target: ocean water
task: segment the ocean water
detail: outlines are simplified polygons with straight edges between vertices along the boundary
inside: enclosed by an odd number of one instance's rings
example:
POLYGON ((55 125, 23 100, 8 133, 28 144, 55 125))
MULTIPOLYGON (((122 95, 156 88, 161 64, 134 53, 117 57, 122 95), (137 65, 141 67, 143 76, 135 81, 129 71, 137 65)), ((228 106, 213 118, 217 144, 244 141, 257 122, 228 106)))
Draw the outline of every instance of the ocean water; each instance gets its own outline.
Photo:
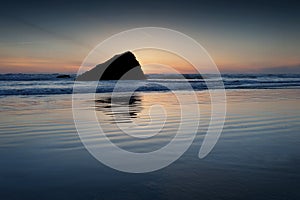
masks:
MULTIPOLYGON (((196 137, 189 149, 175 162, 163 169, 154 172, 142 174, 131 174, 114 170, 96 160, 85 148, 79 138, 74 124, 72 112, 72 79, 56 79, 57 74, 49 75, 33 75, 12 74, 0 76, 0 199, 31 199, 176 199, 299 199, 300 175, 300 89, 300 75, 223 75, 227 98, 227 117, 222 134, 214 149, 203 159, 199 159, 198 153, 210 121, 211 109, 209 93, 200 77, 189 75, 189 79, 196 93, 201 114, 200 119, 189 119, 190 121, 199 120, 199 126, 196 137)), ((94 99, 86 99, 81 102, 84 109, 95 109, 99 123, 111 141, 123 149, 134 152, 148 152, 156 150, 167 144, 174 136, 180 122, 181 111, 179 103, 171 92, 159 86, 159 82, 166 82, 175 89, 181 90, 187 102, 192 98, 190 90, 180 87, 181 80, 171 76, 152 75, 148 81, 123 81, 126 89, 140 84, 141 89, 135 92, 129 103, 124 101, 130 94, 125 91, 119 94, 116 103, 119 112, 113 114, 111 110, 111 91, 115 83, 111 81, 100 82, 94 99), (161 133, 148 139, 138 139, 129 137, 118 129, 117 123, 125 124, 133 121, 140 124, 146 124, 150 122, 149 109, 156 104, 160 104, 165 110, 168 117, 161 133), (130 113, 123 112, 128 106, 130 113), (95 102, 93 107, 89 107, 91 101, 95 102)), ((141 128, 140 132, 144 133, 161 125, 162 118, 153 111, 152 126, 145 129, 141 128)), ((94 135, 91 140, 99 141, 98 137, 94 135)), ((208 77, 213 81, 214 77, 208 77)))
MULTIPOLYGON (((61 79, 56 78, 59 74, 0 74, 0 96, 13 95, 43 95, 66 94, 72 94, 74 81, 76 75, 71 73, 71 78, 61 79)), ((193 74, 185 74, 186 79, 181 79, 178 75, 170 74, 162 74, 164 75, 155 74, 151 75, 147 75, 148 80, 144 81, 123 81, 123 92, 130 91, 134 88, 138 88, 137 91, 144 92, 153 92, 175 90, 190 90, 190 87, 182 83, 188 82, 195 91, 207 90, 206 81, 212 84, 220 82, 220 78, 218 76, 209 74, 200 76, 193 74)), ((275 75, 269 74, 223 74, 222 76, 222 80, 226 89, 263 89, 286 88, 300 88, 300 74, 279 74, 275 75)), ((113 91, 116 81, 100 81, 96 91, 98 93, 105 93, 113 91)), ((84 88, 89 86, 90 82, 82 82, 77 86, 84 88)), ((215 89, 217 89, 218 84, 216 84, 215 89)))

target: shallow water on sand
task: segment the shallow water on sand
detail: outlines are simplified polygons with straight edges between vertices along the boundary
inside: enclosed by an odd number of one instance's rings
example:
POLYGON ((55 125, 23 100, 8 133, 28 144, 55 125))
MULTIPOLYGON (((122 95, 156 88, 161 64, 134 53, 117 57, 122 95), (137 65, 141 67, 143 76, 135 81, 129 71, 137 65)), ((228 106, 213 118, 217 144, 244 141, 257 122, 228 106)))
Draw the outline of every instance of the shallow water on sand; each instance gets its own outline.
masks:
MULTIPOLYGON (((200 124, 197 136, 192 145, 181 158, 169 166, 161 170, 145 174, 130 174, 116 171, 102 164, 92 157, 82 144, 77 134, 73 121, 71 95, 11 96, 0 98, 0 131, 0 199, 164 199, 299 199, 300 175, 300 106, 300 97, 298 89, 274 89, 272 90, 227 90, 227 117, 223 132, 213 151, 203 159, 198 159, 198 154, 210 117, 210 101, 207 91, 197 91, 201 113, 200 124)), ((126 93, 120 96, 116 103, 119 112, 113 117, 110 108, 110 101, 109 94, 97 94, 95 99, 88 99, 81 103, 88 106, 90 101, 95 101, 95 108, 88 107, 84 109, 96 109, 98 120, 112 142, 128 151, 139 152, 147 152, 159 149, 168 143, 174 136, 180 121, 180 111, 177 100, 169 92, 159 93, 140 93, 135 94, 131 99, 129 107, 129 113, 123 113, 123 107, 129 106, 122 100, 126 97, 126 93), (121 132, 115 122, 122 123, 134 122, 144 125, 150 124, 149 109, 154 104, 161 104, 168 115, 164 128, 161 133, 148 139, 134 139, 121 132)), ((152 109, 151 129, 157 129, 161 124, 162 119, 155 114, 159 112, 152 109)), ((145 130, 141 126, 140 132, 146 134, 149 128, 145 130)), ((190 98, 187 91, 186 100, 190 98)))

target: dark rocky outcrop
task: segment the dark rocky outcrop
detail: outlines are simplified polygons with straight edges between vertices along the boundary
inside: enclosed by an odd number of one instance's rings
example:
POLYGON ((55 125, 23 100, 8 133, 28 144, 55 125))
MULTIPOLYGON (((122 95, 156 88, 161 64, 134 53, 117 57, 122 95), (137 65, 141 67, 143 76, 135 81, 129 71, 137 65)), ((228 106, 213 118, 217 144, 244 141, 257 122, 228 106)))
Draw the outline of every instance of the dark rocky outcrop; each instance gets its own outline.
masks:
POLYGON ((146 78, 143 72, 139 63, 136 59, 133 53, 129 52, 129 51, 119 55, 116 55, 107 61, 101 64, 99 64, 92 69, 78 76, 76 80, 81 81, 87 81, 110 80, 139 80, 146 79, 146 78))
POLYGON ((70 75, 62 74, 55 77, 58 78, 71 78, 71 76, 70 75))

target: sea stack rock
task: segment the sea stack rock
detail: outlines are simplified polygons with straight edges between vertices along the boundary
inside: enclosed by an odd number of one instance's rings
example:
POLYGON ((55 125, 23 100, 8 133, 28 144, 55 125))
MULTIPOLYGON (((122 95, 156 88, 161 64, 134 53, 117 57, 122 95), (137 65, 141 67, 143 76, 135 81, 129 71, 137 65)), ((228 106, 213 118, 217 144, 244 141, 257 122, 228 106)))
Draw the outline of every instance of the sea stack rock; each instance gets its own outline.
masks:
POLYGON ((103 63, 99 64, 92 69, 78 76, 76 80, 81 81, 88 81, 111 80, 141 80, 146 79, 146 78, 143 72, 139 63, 132 52, 129 51, 122 54, 116 55, 110 59, 103 63))

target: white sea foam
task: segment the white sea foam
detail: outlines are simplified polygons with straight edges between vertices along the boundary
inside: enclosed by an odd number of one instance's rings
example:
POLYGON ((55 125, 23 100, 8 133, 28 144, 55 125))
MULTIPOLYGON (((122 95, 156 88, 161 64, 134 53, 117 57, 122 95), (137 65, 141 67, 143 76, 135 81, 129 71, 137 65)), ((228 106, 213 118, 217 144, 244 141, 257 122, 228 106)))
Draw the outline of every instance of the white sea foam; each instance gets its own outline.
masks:
MULTIPOLYGON (((71 94, 73 90, 73 86, 75 75, 71 75, 71 78, 67 78, 61 79, 57 78, 58 74, 0 74, 0 96, 13 95, 44 95, 67 94, 71 94)), ((223 74, 222 78, 226 89, 265 89, 288 88, 300 88, 300 75, 286 74, 272 75, 268 74, 261 75, 263 74, 223 74)), ((130 91, 134 88, 138 87, 137 91, 148 92, 169 91, 169 89, 176 90, 190 90, 179 76, 175 74, 154 74, 150 75, 147 75, 148 80, 123 81, 122 85, 123 87, 123 92, 130 91), (168 89, 162 85, 166 85, 170 88, 168 89)), ((199 91, 206 90, 206 81, 213 83, 218 81, 214 75, 185 74, 184 76, 189 82, 194 90, 199 91)), ((97 88, 97 93, 107 93, 113 91, 116 81, 100 81, 97 88)), ((81 87, 80 92, 84 93, 89 92, 89 82, 80 82, 81 87)), ((217 83, 215 89, 218 89, 217 83)))

